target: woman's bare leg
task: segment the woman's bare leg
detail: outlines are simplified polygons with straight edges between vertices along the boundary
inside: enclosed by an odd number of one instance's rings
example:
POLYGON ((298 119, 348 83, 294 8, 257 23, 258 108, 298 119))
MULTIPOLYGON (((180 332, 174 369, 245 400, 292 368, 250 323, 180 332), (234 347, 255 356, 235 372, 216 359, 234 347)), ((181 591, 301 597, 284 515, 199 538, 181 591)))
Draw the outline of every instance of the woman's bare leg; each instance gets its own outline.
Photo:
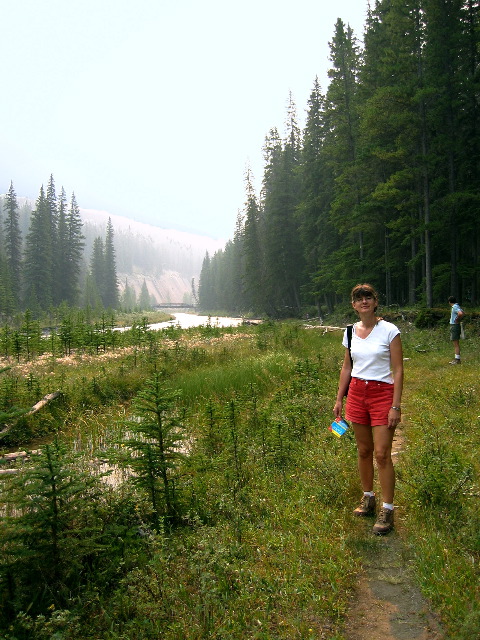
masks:
POLYGON ((393 440, 395 429, 390 429, 385 425, 373 427, 373 430, 375 459, 377 464, 379 479, 382 492, 382 498, 384 502, 393 504, 394 499, 395 481, 395 473, 391 453, 393 440))
POLYGON ((361 484, 364 492, 369 491, 373 491, 374 471, 373 463, 374 445, 372 430, 370 426, 352 423, 357 445, 358 455, 358 466, 361 484))

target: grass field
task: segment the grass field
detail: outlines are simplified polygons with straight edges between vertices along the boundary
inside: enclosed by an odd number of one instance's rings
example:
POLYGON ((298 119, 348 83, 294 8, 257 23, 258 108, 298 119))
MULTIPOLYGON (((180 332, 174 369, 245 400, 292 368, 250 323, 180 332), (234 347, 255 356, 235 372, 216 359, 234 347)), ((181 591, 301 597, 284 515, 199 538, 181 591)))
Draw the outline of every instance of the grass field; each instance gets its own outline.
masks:
MULTIPOLYGON (((34 415, 20 419, 9 435, 11 448, 37 448, 37 437, 51 443, 30 469, 1 479, 8 517, 2 518, 0 574, 0 629, 6 638, 105 639, 317 639, 342 640, 342 624, 362 565, 362 553, 371 538, 350 514, 359 496, 355 445, 349 432, 339 440, 328 431, 342 358, 341 333, 292 323, 266 323, 262 326, 222 330, 210 327, 184 331, 172 330, 145 339, 141 345, 119 346, 99 355, 84 353, 60 360, 49 357, 15 364, 1 374, 3 411, 14 405, 28 407, 49 391, 61 390, 62 398, 34 415), (125 481, 113 487, 92 475, 92 460, 100 459, 122 470, 125 481), (148 437, 137 432, 141 414, 151 428, 148 437), (146 381, 158 380, 154 391, 145 392, 146 381), (180 453, 174 439, 184 438, 180 453)), ((480 542, 478 437, 480 420, 478 393, 479 338, 473 334, 462 343, 462 367, 448 366, 453 355, 446 329, 419 330, 403 322, 405 373, 403 448, 397 464, 398 530, 413 561, 416 579, 453 640, 466 640, 480 635, 478 572, 480 542)))

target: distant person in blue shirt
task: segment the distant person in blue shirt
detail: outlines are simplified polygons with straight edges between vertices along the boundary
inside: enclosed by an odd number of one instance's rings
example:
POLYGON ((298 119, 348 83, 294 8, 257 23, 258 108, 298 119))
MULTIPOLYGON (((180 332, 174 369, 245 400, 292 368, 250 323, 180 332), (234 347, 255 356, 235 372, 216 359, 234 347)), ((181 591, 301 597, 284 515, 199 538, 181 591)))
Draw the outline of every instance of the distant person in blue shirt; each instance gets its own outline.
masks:
POLYGON ((455 352, 455 359, 449 363, 455 365, 461 364, 460 347, 461 324, 460 326, 461 319, 465 314, 457 302, 455 296, 449 296, 448 301, 451 306, 450 327, 450 338, 453 343, 455 352))

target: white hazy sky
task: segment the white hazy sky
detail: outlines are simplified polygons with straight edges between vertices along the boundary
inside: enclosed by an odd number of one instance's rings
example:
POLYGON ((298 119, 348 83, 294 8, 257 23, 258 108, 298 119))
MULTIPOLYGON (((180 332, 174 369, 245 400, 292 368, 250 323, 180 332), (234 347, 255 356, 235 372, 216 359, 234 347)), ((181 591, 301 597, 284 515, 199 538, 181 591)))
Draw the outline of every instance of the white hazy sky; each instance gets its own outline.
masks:
POLYGON ((74 190, 80 207, 101 210, 167 228, 186 230, 218 238, 232 238, 238 210, 244 208, 244 171, 251 166, 258 191, 263 173, 262 145, 269 130, 275 126, 283 137, 288 97, 292 91, 301 127, 316 75, 326 91, 329 50, 337 17, 349 24, 361 41, 368 0, 88 0, 0 0, 2 30, 0 37, 0 193, 5 193, 12 179, 17 195, 36 199, 41 185, 53 174, 58 193, 63 185, 69 198, 74 190))

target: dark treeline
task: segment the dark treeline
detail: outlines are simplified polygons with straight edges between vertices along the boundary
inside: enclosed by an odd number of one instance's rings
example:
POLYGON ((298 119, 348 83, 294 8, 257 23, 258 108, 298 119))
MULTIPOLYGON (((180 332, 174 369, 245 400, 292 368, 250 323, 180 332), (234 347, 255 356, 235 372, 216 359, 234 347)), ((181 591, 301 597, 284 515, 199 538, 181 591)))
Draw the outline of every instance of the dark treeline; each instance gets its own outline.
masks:
POLYGON ((85 264, 83 225, 74 193, 69 204, 64 189, 57 197, 53 176, 50 176, 46 191, 42 185, 34 209, 30 212, 27 231, 22 231, 25 225, 25 211, 21 209, 12 182, 0 208, 0 318, 6 321, 22 310, 28 309, 36 316, 55 307, 65 304, 69 306, 96 309, 109 308, 116 309, 119 305, 119 292, 117 279, 113 227, 110 220, 107 225, 105 239, 99 236, 95 238, 89 266, 85 264))
POLYGON ((338 19, 330 46, 332 63, 326 95, 316 79, 308 103, 305 127, 299 130, 293 98, 289 101, 285 138, 274 128, 267 135, 264 148, 264 172, 260 196, 255 195, 252 174, 246 171, 246 204, 238 219, 234 237, 221 252, 205 256, 199 286, 200 305, 204 309, 222 309, 237 313, 254 312, 280 317, 305 312, 309 307, 329 311, 359 281, 372 281, 384 294, 385 304, 433 306, 451 294, 472 304, 478 303, 480 233, 477 216, 480 201, 479 70, 480 55, 479 2, 475 0, 380 0, 368 12, 362 49, 349 26, 338 19))

